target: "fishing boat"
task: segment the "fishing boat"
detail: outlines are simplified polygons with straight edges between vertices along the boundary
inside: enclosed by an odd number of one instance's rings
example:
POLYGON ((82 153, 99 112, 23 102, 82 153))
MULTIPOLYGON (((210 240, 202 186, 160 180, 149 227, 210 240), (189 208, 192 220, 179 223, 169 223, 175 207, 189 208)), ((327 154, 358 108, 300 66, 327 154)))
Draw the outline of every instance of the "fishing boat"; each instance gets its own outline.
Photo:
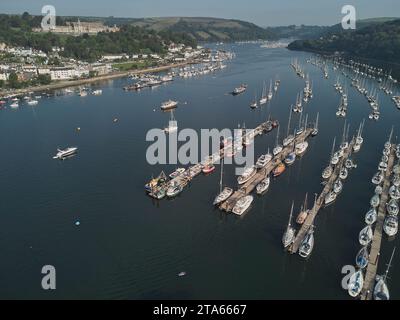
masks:
POLYGON ((362 246, 366 246, 372 241, 373 233, 372 229, 370 225, 368 225, 360 231, 359 236, 359 241, 362 246))
POLYGON ((360 249, 356 256, 356 264, 358 268, 363 269, 368 265, 368 261, 369 255, 367 246, 360 249))
POLYGON ((279 144, 279 128, 278 126, 276 140, 276 145, 273 150, 273 155, 275 156, 279 154, 282 150, 283 149, 282 145, 279 144))
POLYGON ((339 178, 343 180, 347 179, 348 175, 348 171, 346 167, 342 167, 339 174, 339 178))
POLYGON ((58 152, 57 153, 53 158, 54 159, 59 159, 61 160, 71 156, 77 153, 78 148, 76 147, 68 147, 70 148, 62 149, 57 149, 58 152))
POLYGON ((389 192, 390 197, 395 200, 399 200, 400 198, 400 188, 394 185, 390 187, 389 192))
POLYGON ((375 223, 377 220, 377 212, 376 208, 372 208, 366 213, 365 218, 365 222, 367 225, 371 225, 375 223))
POLYGON ((250 206, 254 199, 252 195, 248 195, 239 199, 236 203, 232 210, 233 213, 237 215, 241 215, 246 211, 248 210, 250 206))
POLYGON ((397 216, 399 212, 399 207, 397 201, 398 200, 392 199, 386 204, 388 214, 397 216))
POLYGON ((397 234, 398 230, 398 218, 399 217, 390 215, 386 217, 383 228, 385 232, 389 237, 394 236, 397 234))
POLYGON ((262 180, 256 187, 256 193, 260 195, 261 194, 268 190, 270 183, 270 177, 268 176, 262 180))
POLYGON ((269 149, 268 148, 268 153, 266 154, 261 155, 258 159, 256 163, 256 167, 259 169, 264 167, 271 161, 273 157, 272 154, 269 153, 269 149))
POLYGON ((364 281, 362 270, 360 270, 356 272, 350 277, 348 287, 348 292, 351 297, 356 297, 360 294, 363 287, 364 281))
POLYGON ((325 206, 327 206, 332 203, 336 200, 337 194, 333 191, 330 192, 326 195, 324 200, 325 206))
POLYGON ((183 186, 177 183, 174 183, 168 188, 166 193, 167 197, 171 198, 176 196, 182 192, 183 190, 183 186))
POLYGON ((373 208, 377 208, 378 207, 380 203, 380 199, 379 195, 376 194, 371 198, 370 203, 373 208))
POLYGON ((314 227, 315 226, 311 225, 304 238, 300 245, 299 250, 299 255, 304 258, 308 258, 311 253, 313 249, 314 245, 314 227))
POLYGON ((377 276, 376 279, 377 281, 375 286, 374 289, 373 295, 375 300, 389 300, 390 296, 386 281, 393 258, 395 251, 396 247, 392 250, 392 254, 389 263, 383 276, 377 276))
POLYGON ((239 176, 237 180, 238 182, 238 184, 243 184, 250 180, 256 173, 257 172, 255 167, 253 166, 251 167, 245 168, 241 176, 239 176))
POLYGON ((170 174, 169 175, 170 178, 173 179, 181 175, 185 172, 186 169, 184 168, 177 168, 175 171, 170 174))
POLYGON ((261 97, 259 101, 259 104, 262 105, 266 104, 268 101, 268 99, 266 89, 265 80, 263 83, 263 88, 261 97))
POLYGON ((296 223, 301 225, 305 222, 307 217, 309 213, 307 201, 307 196, 308 194, 306 193, 304 202, 302 206, 301 207, 300 212, 297 217, 296 219, 296 223))
POLYGON ((286 169, 285 165, 282 163, 280 163, 273 171, 273 176, 276 177, 280 176, 286 169))
POLYGON ((292 244, 295 238, 295 229, 291 226, 292 214, 293 214, 294 202, 292 202, 291 210, 289 218, 287 227, 283 235, 282 240, 282 241, 284 248, 286 248, 292 244))
POLYGON ((178 103, 177 101, 169 100, 164 102, 163 102, 160 107, 163 110, 168 110, 173 109, 177 107, 178 103))

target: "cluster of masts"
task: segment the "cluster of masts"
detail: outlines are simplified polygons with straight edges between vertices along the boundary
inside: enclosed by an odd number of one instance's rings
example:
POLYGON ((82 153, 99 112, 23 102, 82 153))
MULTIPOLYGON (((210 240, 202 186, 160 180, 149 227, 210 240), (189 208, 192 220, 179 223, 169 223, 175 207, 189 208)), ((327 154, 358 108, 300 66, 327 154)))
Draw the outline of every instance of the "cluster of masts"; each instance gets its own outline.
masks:
POLYGON ((302 68, 298 62, 297 58, 296 60, 295 58, 291 63, 291 65, 297 75, 301 78, 305 78, 305 74, 303 70, 302 69, 302 68))
POLYGON ((310 99, 314 98, 313 97, 312 82, 310 85, 310 81, 308 75, 307 78, 305 82, 305 86, 303 90, 303 100, 306 104, 310 99))
MULTIPOLYGON (((276 79, 274 83, 274 86, 272 86, 272 80, 270 80, 270 83, 268 92, 267 93, 267 88, 264 80, 263 85, 263 87, 261 97, 258 101, 257 97, 257 93, 255 91, 255 97, 253 101, 251 102, 250 107, 254 109, 258 107, 259 106, 263 105, 272 100, 275 91, 275 93, 276 93, 280 84, 280 80, 276 79)), ((240 91, 240 88, 236 88, 233 93, 240 91)))

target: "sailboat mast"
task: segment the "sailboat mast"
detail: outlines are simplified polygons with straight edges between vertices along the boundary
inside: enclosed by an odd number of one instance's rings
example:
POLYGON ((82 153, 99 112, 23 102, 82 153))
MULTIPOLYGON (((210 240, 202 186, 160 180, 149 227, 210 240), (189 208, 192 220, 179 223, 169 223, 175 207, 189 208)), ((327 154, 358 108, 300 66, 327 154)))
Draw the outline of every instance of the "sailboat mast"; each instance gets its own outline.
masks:
POLYGON ((292 203, 291 210, 288 223, 287 230, 289 230, 291 223, 293 213, 294 205, 294 200, 292 203))
POLYGON ((392 261, 396 248, 395 246, 394 249, 393 249, 391 257, 388 265, 383 278, 385 279, 383 279, 386 283, 387 274, 388 276, 389 269, 391 265, 392 261))
POLYGON ((223 176, 223 170, 224 160, 224 156, 222 156, 221 161, 221 168, 220 183, 220 193, 222 192, 222 188, 223 176))
POLYGON ((287 132, 287 136, 289 136, 290 125, 292 113, 292 107, 290 107, 290 110, 288 123, 287 132))

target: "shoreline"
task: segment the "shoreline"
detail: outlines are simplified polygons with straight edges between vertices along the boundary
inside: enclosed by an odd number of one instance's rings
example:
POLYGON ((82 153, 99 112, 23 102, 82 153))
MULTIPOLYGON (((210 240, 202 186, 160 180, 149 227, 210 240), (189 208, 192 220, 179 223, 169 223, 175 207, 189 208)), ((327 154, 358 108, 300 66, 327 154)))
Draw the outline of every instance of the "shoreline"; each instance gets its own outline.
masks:
POLYGON ((85 79, 71 80, 55 82, 53 84, 30 87, 15 90, 11 93, 7 92, 0 92, 0 98, 3 98, 8 95, 17 96, 26 94, 30 92, 39 92, 55 90, 64 88, 80 86, 86 84, 105 81, 129 76, 131 74, 138 74, 160 72, 168 70, 173 68, 180 67, 195 63, 197 63, 193 61, 188 61, 186 62, 171 64, 163 66, 154 67, 143 69, 133 69, 129 71, 117 72, 91 78, 85 79))

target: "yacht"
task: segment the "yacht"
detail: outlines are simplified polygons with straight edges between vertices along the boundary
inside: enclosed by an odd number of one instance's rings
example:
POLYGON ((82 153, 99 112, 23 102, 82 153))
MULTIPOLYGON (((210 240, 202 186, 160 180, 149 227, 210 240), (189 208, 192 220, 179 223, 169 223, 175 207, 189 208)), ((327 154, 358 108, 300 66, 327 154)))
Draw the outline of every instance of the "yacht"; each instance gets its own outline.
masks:
POLYGON ((268 190, 270 183, 270 177, 268 176, 262 180, 256 187, 256 191, 259 195, 263 193, 268 190))
POLYGON ((373 208, 377 208, 378 207, 380 203, 380 199, 379 195, 376 194, 371 198, 370 203, 373 208))
POLYGON ((329 179, 333 172, 333 170, 332 166, 328 165, 330 166, 328 166, 323 170, 322 174, 322 178, 325 179, 329 179))
POLYGON ((337 194, 338 194, 342 191, 343 187, 343 184, 341 180, 339 179, 337 179, 334 183, 333 187, 333 191, 337 194))
POLYGON ((286 137, 283 141, 283 146, 285 147, 287 146, 294 141, 295 137, 295 135, 293 135, 289 134, 290 130, 291 117, 292 113, 292 108, 290 108, 288 124, 286 137))
POLYGON ((163 110, 167 110, 172 109, 177 107, 178 103, 177 101, 169 100, 164 102, 163 102, 160 107, 163 110))
POLYGON ((78 148, 76 147, 70 147, 63 150, 61 149, 57 149, 58 152, 57 153, 53 158, 54 159, 64 159, 77 153, 78 148))
POLYGON ((239 184, 243 184, 250 180, 256 173, 257 172, 255 167, 253 166, 251 167, 245 168, 241 176, 239 176, 237 180, 239 184))
POLYGON ((247 85, 245 84, 241 84, 239 87, 235 88, 233 92, 231 93, 234 95, 238 95, 245 92, 247 88, 247 85))
POLYGON ((333 191, 330 192, 326 195, 324 200, 325 204, 325 206, 327 206, 332 203, 336 200, 337 194, 333 191))
POLYGON ((254 100, 250 105, 251 109, 252 107, 253 109, 258 107, 257 100, 257 96, 255 92, 255 96, 254 100))
POLYGON ((376 208, 372 208, 366 213, 365 218, 365 222, 367 225, 371 225, 375 223, 377 220, 377 212, 376 208))
POLYGON ((304 202, 301 208, 300 212, 297 217, 296 219, 296 223, 301 225, 302 224, 305 222, 307 217, 309 213, 307 201, 307 194, 306 194, 304 202))
POLYGON ((398 200, 392 199, 386 204, 388 214, 391 215, 397 216, 399 212, 399 207, 397 201, 398 200))
POLYGON ((175 171, 170 174, 169 175, 170 178, 173 179, 181 175, 185 172, 185 168, 177 168, 175 171))
POLYGON ((292 244, 295 238, 295 230, 291 225, 292 216, 293 212, 294 202, 292 202, 292 205, 290 214, 288 224, 283 236, 282 241, 284 248, 286 248, 292 244))
POLYGON ((237 215, 242 215, 250 206, 254 199, 252 195, 248 195, 239 199, 232 210, 233 213, 237 215))
POLYGON ((363 287, 364 281, 362 270, 358 270, 360 271, 355 272, 350 278, 348 286, 348 292, 351 297, 356 297, 360 294, 363 287))
POLYGON ((256 163, 256 167, 259 169, 264 167, 271 161, 273 157, 272 154, 269 153, 269 150, 267 154, 265 154, 261 155, 258 159, 256 163))
POLYGON ((308 142, 306 141, 304 141, 298 144, 296 144, 295 151, 296 155, 299 156, 303 155, 307 149, 308 147, 308 142))
POLYGON ((394 185, 390 187, 389 192, 390 197, 395 200, 399 200, 400 198, 400 188, 395 186, 396 185, 394 185))
POLYGON ((369 256, 368 249, 365 245, 365 247, 361 248, 356 257, 356 264, 358 268, 363 269, 367 266, 369 261, 368 262, 369 256))
POLYGON ((312 132, 311 133, 312 136, 316 136, 318 133, 318 125, 319 113, 317 113, 317 117, 316 120, 315 125, 312 132))
POLYGON ((215 197, 213 204, 216 205, 217 205, 225 201, 232 195, 234 190, 232 188, 226 187, 215 197))
POLYGON ((314 243, 314 227, 315 226, 311 225, 301 244, 299 248, 299 255, 304 258, 307 258, 311 253, 313 249, 314 243))
POLYGON ((360 231, 359 236, 359 241, 362 246, 366 246, 372 241, 373 233, 372 229, 370 225, 368 225, 360 231))
POLYGON ((348 171, 346 167, 342 167, 339 174, 339 178, 343 180, 347 179, 348 175, 348 171))
POLYGON ((263 89, 261 99, 259 100, 259 104, 262 105, 267 103, 268 101, 268 99, 266 91, 265 80, 263 84, 263 89))
POLYGON ((30 99, 32 100, 28 100, 27 103, 29 105, 33 106, 38 104, 38 100, 30 99))
POLYGON ((390 215, 386 217, 383 228, 385 232, 389 237, 394 236, 397 234, 398 230, 398 218, 399 217, 390 215))
POLYGON ((373 176, 372 181, 372 183, 376 185, 380 185, 382 183, 384 176, 382 172, 380 171, 379 171, 373 176))
POLYGON ((296 156, 295 147, 294 145, 293 151, 289 153, 285 159, 284 158, 284 162, 288 165, 290 165, 294 163, 296 159, 296 156))
POLYGON ((269 91, 267 97, 269 101, 271 101, 273 96, 272 87, 272 83, 271 81, 273 80, 270 80, 270 84, 269 91))
POLYGON ((279 154, 282 150, 283 149, 282 145, 279 145, 279 128, 278 126, 276 140, 276 145, 274 149, 273 150, 273 155, 275 156, 279 154))

